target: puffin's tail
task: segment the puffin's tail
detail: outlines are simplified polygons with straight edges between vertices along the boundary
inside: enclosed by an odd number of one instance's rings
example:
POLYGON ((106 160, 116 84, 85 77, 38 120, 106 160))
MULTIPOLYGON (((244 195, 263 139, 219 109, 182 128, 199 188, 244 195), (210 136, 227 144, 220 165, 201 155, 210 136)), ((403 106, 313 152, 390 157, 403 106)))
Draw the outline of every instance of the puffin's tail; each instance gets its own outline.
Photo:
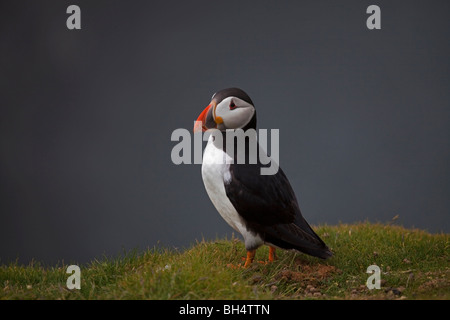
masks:
POLYGON ((294 249, 312 256, 318 257, 324 259, 329 258, 334 255, 324 242, 313 230, 303 218, 302 221, 296 221, 296 223, 284 224, 273 226, 270 231, 266 233, 266 241, 278 247, 285 249, 294 249))
POLYGON ((333 256, 333 252, 325 245, 323 247, 319 248, 314 248, 302 246, 297 247, 293 248, 304 253, 323 259, 327 259, 333 256))
POLYGON ((307 245, 304 244, 304 241, 300 241, 298 248, 293 248, 310 255, 324 259, 327 259, 333 256, 333 253, 324 242, 310 226, 302 216, 301 219, 297 219, 296 227, 302 231, 302 232, 307 233, 309 237, 307 237, 309 241, 307 245))

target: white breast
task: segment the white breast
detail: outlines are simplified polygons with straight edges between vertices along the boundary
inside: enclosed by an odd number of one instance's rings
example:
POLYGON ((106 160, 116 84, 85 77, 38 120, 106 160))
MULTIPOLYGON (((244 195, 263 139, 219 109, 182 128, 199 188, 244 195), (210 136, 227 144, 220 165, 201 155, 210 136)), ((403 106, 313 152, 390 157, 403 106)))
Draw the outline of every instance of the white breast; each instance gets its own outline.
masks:
POLYGON ((202 176, 206 190, 213 204, 224 220, 235 230, 243 235, 246 247, 252 247, 261 245, 263 242, 260 237, 248 231, 243 220, 227 197, 225 189, 225 184, 230 182, 232 178, 229 169, 233 159, 219 147, 214 144, 213 137, 211 136, 205 149, 203 157, 202 172, 202 176))

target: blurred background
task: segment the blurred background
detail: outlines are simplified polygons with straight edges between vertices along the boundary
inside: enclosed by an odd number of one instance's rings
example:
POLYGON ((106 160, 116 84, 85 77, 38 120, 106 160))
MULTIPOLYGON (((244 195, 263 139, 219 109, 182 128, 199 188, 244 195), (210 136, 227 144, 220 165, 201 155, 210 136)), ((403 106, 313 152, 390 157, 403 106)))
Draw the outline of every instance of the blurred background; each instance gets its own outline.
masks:
POLYGON ((201 177, 201 165, 173 165, 170 157, 172 148, 171 133, 178 128, 192 129, 194 121, 216 91, 233 85, 242 88, 250 95, 257 109, 259 128, 280 128, 280 164, 295 190, 303 215, 312 225, 361 222, 386 222, 399 215, 396 223, 435 232, 450 232, 450 36, 449 1, 251 1, 20 1, 7 0, 0 2, 0 263, 15 261, 26 264, 33 259, 45 263, 85 263, 105 255, 116 255, 128 250, 159 246, 185 248, 203 238, 230 237, 232 230, 217 213, 206 194, 201 177), (66 9, 71 3, 81 7, 81 30, 68 30, 66 9), (381 30, 368 30, 366 8, 375 3, 381 8, 381 30))

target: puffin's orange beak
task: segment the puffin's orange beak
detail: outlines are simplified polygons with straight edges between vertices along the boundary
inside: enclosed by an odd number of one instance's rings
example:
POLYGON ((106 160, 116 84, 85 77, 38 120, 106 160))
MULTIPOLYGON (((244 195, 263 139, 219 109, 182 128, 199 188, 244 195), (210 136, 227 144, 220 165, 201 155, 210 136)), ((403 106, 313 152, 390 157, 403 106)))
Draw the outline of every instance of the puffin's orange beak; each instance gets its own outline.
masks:
POLYGON ((196 132, 200 132, 200 129, 203 133, 204 132, 209 129, 217 129, 217 125, 223 123, 223 121, 222 117, 220 117, 216 116, 216 101, 213 99, 209 105, 203 111, 198 117, 197 121, 195 122, 194 129, 194 133, 196 132))
POLYGON ((194 133, 199 132, 204 132, 208 130, 209 129, 217 129, 217 125, 221 124, 224 122, 222 117, 218 116, 216 116, 216 101, 213 99, 211 102, 203 111, 199 116, 195 123, 194 128, 194 133))
POLYGON ((197 119, 193 129, 194 133, 199 132, 203 132, 207 130, 209 129, 206 126, 206 117, 208 113, 208 112, 212 106, 212 103, 211 103, 204 109, 197 119))

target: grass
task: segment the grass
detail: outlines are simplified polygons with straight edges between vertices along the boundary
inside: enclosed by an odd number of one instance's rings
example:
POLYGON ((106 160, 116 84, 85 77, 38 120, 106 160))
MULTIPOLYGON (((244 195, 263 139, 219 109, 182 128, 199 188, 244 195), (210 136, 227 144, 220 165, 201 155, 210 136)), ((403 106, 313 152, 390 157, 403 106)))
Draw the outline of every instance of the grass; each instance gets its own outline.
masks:
MULTIPOLYGON (((183 251, 156 248, 141 252, 131 252, 120 258, 97 260, 81 267, 81 290, 69 290, 66 286, 67 275, 65 265, 45 268, 38 263, 23 266, 14 263, 0 266, 0 299, 450 299, 449 234, 430 234, 421 230, 381 224, 360 223, 350 225, 322 226, 315 229, 335 253, 334 257, 325 261, 296 252, 278 250, 278 260, 269 264, 255 262, 247 269, 229 267, 240 265, 245 254, 245 248, 239 239, 222 239, 214 241, 201 241, 183 251), (365 284, 370 275, 366 273, 367 267, 374 264, 381 268, 381 289, 369 290, 365 284)), ((268 247, 262 247, 257 251, 256 260, 268 260, 268 247)))

